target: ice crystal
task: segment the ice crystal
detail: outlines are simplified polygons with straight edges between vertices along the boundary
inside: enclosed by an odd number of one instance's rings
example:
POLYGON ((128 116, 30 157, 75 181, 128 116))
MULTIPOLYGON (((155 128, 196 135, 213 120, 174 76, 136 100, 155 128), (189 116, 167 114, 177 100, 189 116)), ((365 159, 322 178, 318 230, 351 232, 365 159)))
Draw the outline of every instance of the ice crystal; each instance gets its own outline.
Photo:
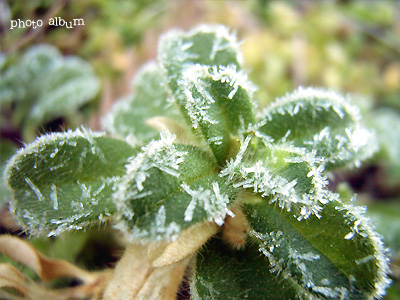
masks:
POLYGON ((128 240, 135 242, 139 241, 143 243, 149 240, 158 241, 162 241, 166 239, 172 241, 177 239, 181 231, 180 226, 175 222, 166 223, 166 212, 165 208, 162 204, 158 210, 155 218, 149 226, 150 229, 148 230, 134 226, 133 228, 127 225, 127 223, 119 216, 115 225, 115 227, 125 233, 128 240))
POLYGON ((291 211, 292 207, 296 208, 298 220, 306 219, 312 215, 320 216, 320 212, 322 208, 321 204, 325 204, 331 199, 335 197, 332 193, 328 192, 325 188, 327 184, 327 178, 323 173, 324 169, 323 160, 317 157, 314 152, 309 152, 302 148, 296 147, 289 144, 279 143, 276 145, 268 145, 271 154, 265 159, 260 159, 254 162, 246 162, 242 160, 251 138, 249 135, 242 144, 236 157, 227 162, 226 167, 220 172, 220 176, 227 176, 229 181, 233 181, 233 186, 237 188, 241 187, 247 189, 251 189, 254 193, 258 193, 263 197, 267 197, 271 203, 277 203, 279 207, 291 211), (285 162, 295 164, 307 163, 308 171, 305 175, 312 180, 313 189, 306 191, 297 188, 298 179, 288 179, 280 175, 277 169, 280 165, 277 155, 283 152, 289 153, 295 156, 290 156, 284 159, 285 162))
MULTIPOLYGON (((126 166, 127 174, 123 179, 113 197, 118 209, 121 214, 119 224, 124 222, 122 216, 128 220, 131 220, 135 214, 128 200, 140 199, 152 194, 152 191, 144 190, 144 184, 149 175, 149 169, 156 168, 172 176, 176 177, 180 177, 179 169, 179 165, 183 162, 187 152, 177 150, 174 144, 176 136, 167 131, 162 131, 160 140, 153 140, 147 146, 142 147, 142 151, 136 156, 132 158, 126 166), (132 186, 133 181, 135 184, 132 186)), ((128 230, 131 234, 141 236, 148 236, 150 234, 137 228, 134 231, 128 230)), ((162 218, 162 209, 158 214, 160 221, 162 218)), ((170 224, 172 233, 176 228, 170 224)), ((166 228, 164 233, 171 235, 166 228)), ((126 228, 126 225, 117 225, 126 228)))
POLYGON ((392 281, 388 278, 389 271, 390 273, 388 264, 389 260, 386 255, 387 251, 385 248, 380 235, 375 232, 369 224, 371 224, 370 219, 364 215, 366 210, 366 207, 360 207, 349 204, 343 204, 345 205, 335 208, 339 211, 346 211, 345 216, 347 224, 351 230, 344 238, 347 239, 353 238, 355 235, 359 235, 364 238, 369 238, 373 245, 374 249, 374 254, 362 258, 357 260, 355 264, 362 264, 374 259, 378 266, 378 273, 373 283, 375 288, 373 292, 373 297, 380 298, 385 294, 385 290, 392 281))
POLYGON ((196 190, 191 189, 189 185, 184 182, 181 186, 184 191, 192 197, 192 199, 186 209, 184 219, 187 222, 192 220, 194 211, 196 205, 200 205, 207 213, 209 221, 213 221, 220 226, 222 226, 226 214, 233 216, 235 215, 228 209, 229 199, 227 195, 220 193, 219 183, 213 181, 212 186, 212 190, 202 188, 202 187, 196 190))
POLYGON ((42 201, 44 197, 43 196, 41 192, 38 188, 29 178, 25 178, 25 181, 34 192, 36 195, 39 201, 42 201))
POLYGON ((248 75, 241 70, 237 71, 237 65, 230 65, 226 66, 213 66, 211 71, 209 75, 215 81, 219 81, 223 83, 227 83, 234 89, 228 94, 228 98, 231 99, 233 98, 240 87, 247 91, 250 97, 253 98, 253 93, 257 90, 256 86, 251 83, 248 79, 248 75))
POLYGON ((187 152, 183 151, 177 151, 173 143, 176 137, 167 131, 161 132, 161 139, 150 142, 150 143, 142 148, 142 152, 132 159, 127 166, 128 182, 133 178, 136 183, 136 187, 138 191, 143 191, 143 185, 148 175, 147 171, 154 167, 159 169, 175 177, 179 177, 179 164, 182 163, 187 152))
POLYGON ((55 185, 53 183, 51 186, 51 190, 50 197, 53 203, 53 208, 54 210, 58 210, 58 202, 57 189, 55 185))
POLYGON ((332 108, 337 114, 340 118, 344 118, 345 114, 350 114, 354 120, 358 122, 361 118, 359 110, 356 106, 349 104, 349 101, 338 93, 319 88, 315 88, 309 87, 305 88, 301 87, 283 97, 279 98, 274 102, 270 106, 268 110, 278 109, 281 114, 285 114, 285 108, 290 115, 296 115, 304 105, 303 101, 308 101, 329 100, 324 102, 319 101, 318 104, 322 106, 325 110, 326 109, 332 108), (284 107, 283 109, 282 104, 292 104, 284 107))

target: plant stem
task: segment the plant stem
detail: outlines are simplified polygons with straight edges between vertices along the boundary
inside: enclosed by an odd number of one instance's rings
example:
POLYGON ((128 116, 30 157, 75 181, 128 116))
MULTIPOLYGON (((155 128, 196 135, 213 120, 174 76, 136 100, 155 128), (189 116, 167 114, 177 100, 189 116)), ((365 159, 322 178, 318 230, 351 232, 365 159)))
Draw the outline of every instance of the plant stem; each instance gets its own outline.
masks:
POLYGON ((167 266, 154 268, 147 256, 148 246, 137 244, 129 244, 123 256, 116 266, 113 279, 109 283, 104 292, 103 300, 143 300, 148 299, 175 300, 178 289, 181 282, 187 265, 191 257, 167 266))

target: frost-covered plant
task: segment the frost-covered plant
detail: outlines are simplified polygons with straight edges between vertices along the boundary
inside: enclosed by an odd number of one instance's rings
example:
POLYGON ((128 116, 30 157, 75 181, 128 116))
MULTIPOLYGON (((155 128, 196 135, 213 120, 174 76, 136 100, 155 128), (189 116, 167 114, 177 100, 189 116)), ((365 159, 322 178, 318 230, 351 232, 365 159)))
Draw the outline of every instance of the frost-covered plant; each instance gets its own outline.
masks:
POLYGON ((328 172, 338 167, 357 165, 374 151, 370 132, 361 125, 358 109, 345 97, 322 89, 300 88, 273 103, 263 111, 255 115, 254 87, 242 69, 242 59, 236 37, 224 27, 202 25, 188 32, 172 31, 161 37, 158 62, 145 66, 135 79, 135 93, 116 105, 104 121, 105 128, 112 136, 83 129, 42 136, 19 151, 8 163, 5 174, 14 197, 10 204, 15 216, 31 234, 53 236, 67 230, 79 229, 94 222, 112 220, 128 241, 127 249, 103 295, 104 299, 174 299, 186 267, 190 270, 190 290, 193 299, 380 299, 389 283, 386 251, 380 238, 373 230, 364 214, 365 209, 343 201, 328 189, 328 172))
POLYGON ((93 99, 99 92, 100 83, 89 63, 79 57, 71 56, 63 56, 54 46, 42 44, 30 47, 21 57, 2 56, 0 64, 0 108, 9 112, 11 125, 22 131, 24 141, 32 141, 36 137, 36 133, 40 126, 57 118, 63 117, 72 123, 73 118, 77 119, 76 114, 79 108, 93 99))

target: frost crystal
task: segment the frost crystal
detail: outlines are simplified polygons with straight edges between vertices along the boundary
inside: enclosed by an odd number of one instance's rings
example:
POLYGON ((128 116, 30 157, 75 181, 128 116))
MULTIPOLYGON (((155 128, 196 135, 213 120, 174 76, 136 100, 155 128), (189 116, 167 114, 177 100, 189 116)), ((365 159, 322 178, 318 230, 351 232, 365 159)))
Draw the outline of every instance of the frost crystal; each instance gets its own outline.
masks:
POLYGON ((185 214, 184 220, 187 222, 192 220, 194 211, 197 204, 199 204, 206 212, 208 216, 208 221, 214 221, 217 225, 222 226, 226 214, 233 216, 235 215, 228 209, 229 199, 227 195, 221 194, 219 186, 217 182, 213 182, 212 186, 214 190, 204 189, 201 187, 196 190, 191 189, 190 186, 185 183, 184 182, 181 186, 187 194, 189 194, 192 198, 184 214, 185 214))
POLYGON ((207 90, 209 85, 202 79, 210 74, 208 72, 209 67, 197 64, 189 68, 183 73, 182 80, 179 81, 179 84, 184 87, 183 92, 185 99, 185 106, 192 121, 193 128, 198 128, 199 124, 204 123, 216 124, 218 122, 212 119, 209 114, 208 111, 212 103, 215 103, 215 101, 212 97, 207 90))
POLYGON ((224 169, 220 172, 220 176, 227 176, 229 181, 233 181, 233 185, 236 189, 240 187, 250 189, 255 193, 259 194, 263 197, 269 198, 270 203, 277 203, 280 207, 290 212, 293 206, 299 215, 296 216, 298 220, 306 219, 311 215, 315 215, 320 218, 319 212, 323 209, 320 204, 325 204, 336 196, 325 189, 327 182, 327 178, 322 173, 324 169, 323 161, 312 152, 307 151, 302 148, 295 147, 289 144, 265 145, 270 149, 270 153, 267 158, 259 160, 255 162, 242 160, 251 138, 249 135, 241 146, 236 158, 229 161, 224 169), (281 165, 278 161, 280 153, 284 153, 293 155, 283 159, 286 163, 299 164, 306 164, 309 170, 306 176, 311 179, 313 187, 310 191, 303 191, 297 188, 298 179, 289 180, 281 175, 279 167, 281 165))
POLYGON ((44 198, 41 192, 38 188, 29 178, 25 178, 25 181, 30 187, 34 192, 36 195, 39 201, 42 201, 44 198))
POLYGON ((234 65, 222 66, 214 66, 212 67, 198 64, 194 64, 183 71, 182 78, 178 83, 182 90, 176 94, 182 103, 185 103, 185 107, 192 122, 193 128, 198 128, 199 124, 205 123, 214 124, 219 123, 211 117, 209 110, 211 106, 215 101, 209 92, 211 92, 210 87, 211 85, 210 80, 216 82, 227 83, 232 89, 227 96, 229 100, 233 98, 240 87, 246 91, 251 99, 253 98, 253 94, 256 89, 254 85, 248 80, 247 76, 244 72, 235 70, 238 68, 234 65))
POLYGON ((175 177, 179 177, 179 164, 183 162, 184 158, 187 153, 186 151, 177 151, 173 143, 176 137, 167 131, 161 131, 161 140, 152 141, 146 146, 142 148, 142 152, 132 159, 126 167, 128 176, 126 180, 127 183, 131 182, 132 178, 136 183, 136 187, 139 192, 143 190, 143 185, 148 175, 147 171, 154 167, 159 169, 175 177))
POLYGON ((219 176, 221 177, 228 176, 228 180, 231 181, 235 176, 239 170, 239 168, 242 162, 243 158, 248 146, 251 139, 251 136, 247 136, 241 145, 238 153, 235 158, 236 159, 231 159, 227 162, 226 167, 222 170, 221 171, 219 176))
POLYGON ((51 186, 51 190, 50 197, 53 203, 53 208, 54 210, 58 210, 58 202, 57 189, 55 185, 53 183, 51 186))
POLYGON ((154 241, 159 241, 163 240, 168 239, 172 241, 177 239, 181 230, 180 226, 175 222, 166 223, 166 212, 165 208, 162 204, 158 210, 155 219, 150 225, 150 230, 147 230, 136 227, 130 228, 126 223, 120 216, 117 218, 117 222, 114 227, 120 230, 125 233, 127 238, 132 242, 142 241, 144 244, 148 238, 154 241))
MULTIPOLYGON (((282 231, 271 232, 264 234, 253 230, 249 233, 257 238, 261 242, 259 246, 259 251, 267 257, 270 263, 270 272, 280 274, 285 280, 295 280, 307 291, 311 289, 313 292, 321 294, 329 298, 340 299, 347 299, 349 291, 347 287, 331 284, 330 280, 326 278, 318 279, 313 278, 320 274, 314 274, 316 271, 315 267, 320 264, 321 255, 311 251, 303 253, 298 249, 293 248, 292 241, 286 237, 282 231), (313 266, 312 270, 309 269, 313 266)), ((315 298, 311 295, 308 295, 310 299, 315 298)))
POLYGON ((385 289, 389 286, 391 280, 387 277, 390 272, 389 267, 389 260, 386 256, 387 250, 385 248, 380 235, 375 232, 369 224, 371 223, 369 218, 364 215, 366 210, 366 207, 358 207, 351 204, 343 204, 345 205, 336 207, 336 210, 341 211, 345 211, 346 224, 350 227, 350 232, 343 238, 348 239, 352 238, 356 235, 359 235, 363 238, 371 240, 375 251, 374 255, 369 255, 356 260, 356 264, 364 264, 371 260, 376 260, 378 273, 374 282, 373 282, 375 289, 373 292, 373 297, 378 298, 382 297, 385 293, 385 289))
MULTIPOLYGON (((119 219, 119 228, 124 228, 125 232, 129 232, 130 235, 140 237, 149 237, 157 233, 163 233, 172 237, 175 233, 179 231, 179 226, 173 222, 159 230, 165 231, 149 232, 136 228, 132 230, 125 224, 125 220, 132 220, 135 214, 133 210, 131 200, 143 198, 152 194, 153 191, 145 190, 144 184, 148 177, 150 168, 156 168, 174 177, 179 177, 179 165, 183 162, 187 152, 177 150, 174 144, 175 136, 167 131, 162 131, 160 140, 153 140, 146 146, 142 147, 142 151, 136 156, 130 159, 129 163, 126 165, 127 173, 122 180, 113 196, 114 201, 120 214, 119 219)), ((156 220, 155 226, 163 220, 164 208, 160 208, 156 220)))
POLYGON ((227 66, 213 66, 212 70, 209 75, 215 81, 220 81, 223 83, 227 82, 233 89, 228 96, 229 100, 233 98, 240 87, 246 90, 250 97, 253 98, 253 93, 257 90, 256 86, 251 83, 248 79, 247 74, 242 71, 237 71, 236 65, 229 65, 227 66))
POLYGON ((340 118, 344 118, 345 114, 350 114, 354 120, 358 122, 361 118, 359 110, 356 106, 349 104, 349 101, 339 94, 332 91, 324 90, 326 89, 307 87, 308 88, 300 87, 299 88, 283 97, 279 98, 275 102, 271 104, 269 110, 273 110, 274 108, 281 109, 281 114, 285 114, 284 108, 291 115, 297 114, 304 104, 303 100, 304 101, 315 101, 321 99, 325 100, 330 99, 324 103, 320 102, 317 104, 324 105, 324 108, 327 109, 332 108, 340 118), (282 104, 293 104, 283 108, 282 108, 282 104))

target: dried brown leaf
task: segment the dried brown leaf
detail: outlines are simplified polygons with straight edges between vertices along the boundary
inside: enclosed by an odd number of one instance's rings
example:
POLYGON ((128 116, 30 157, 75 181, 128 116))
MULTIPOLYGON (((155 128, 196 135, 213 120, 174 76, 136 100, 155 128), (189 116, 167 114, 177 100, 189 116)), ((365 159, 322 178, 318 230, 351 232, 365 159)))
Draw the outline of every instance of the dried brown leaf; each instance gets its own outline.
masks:
POLYGON ((83 283, 77 287, 61 289, 50 289, 29 279, 13 266, 9 264, 0 264, 0 290, 2 299, 21 299, 40 300, 44 299, 61 300, 72 300, 87 299, 102 293, 106 284, 112 276, 112 272, 109 270, 98 272, 88 272, 77 267, 64 260, 52 259, 41 254, 30 244, 16 237, 10 236, 0 236, 0 252, 7 256, 13 260, 25 265, 37 273, 43 281, 48 281, 59 278, 66 277, 75 278, 83 283), (20 296, 13 295, 12 291, 16 291, 20 296))

